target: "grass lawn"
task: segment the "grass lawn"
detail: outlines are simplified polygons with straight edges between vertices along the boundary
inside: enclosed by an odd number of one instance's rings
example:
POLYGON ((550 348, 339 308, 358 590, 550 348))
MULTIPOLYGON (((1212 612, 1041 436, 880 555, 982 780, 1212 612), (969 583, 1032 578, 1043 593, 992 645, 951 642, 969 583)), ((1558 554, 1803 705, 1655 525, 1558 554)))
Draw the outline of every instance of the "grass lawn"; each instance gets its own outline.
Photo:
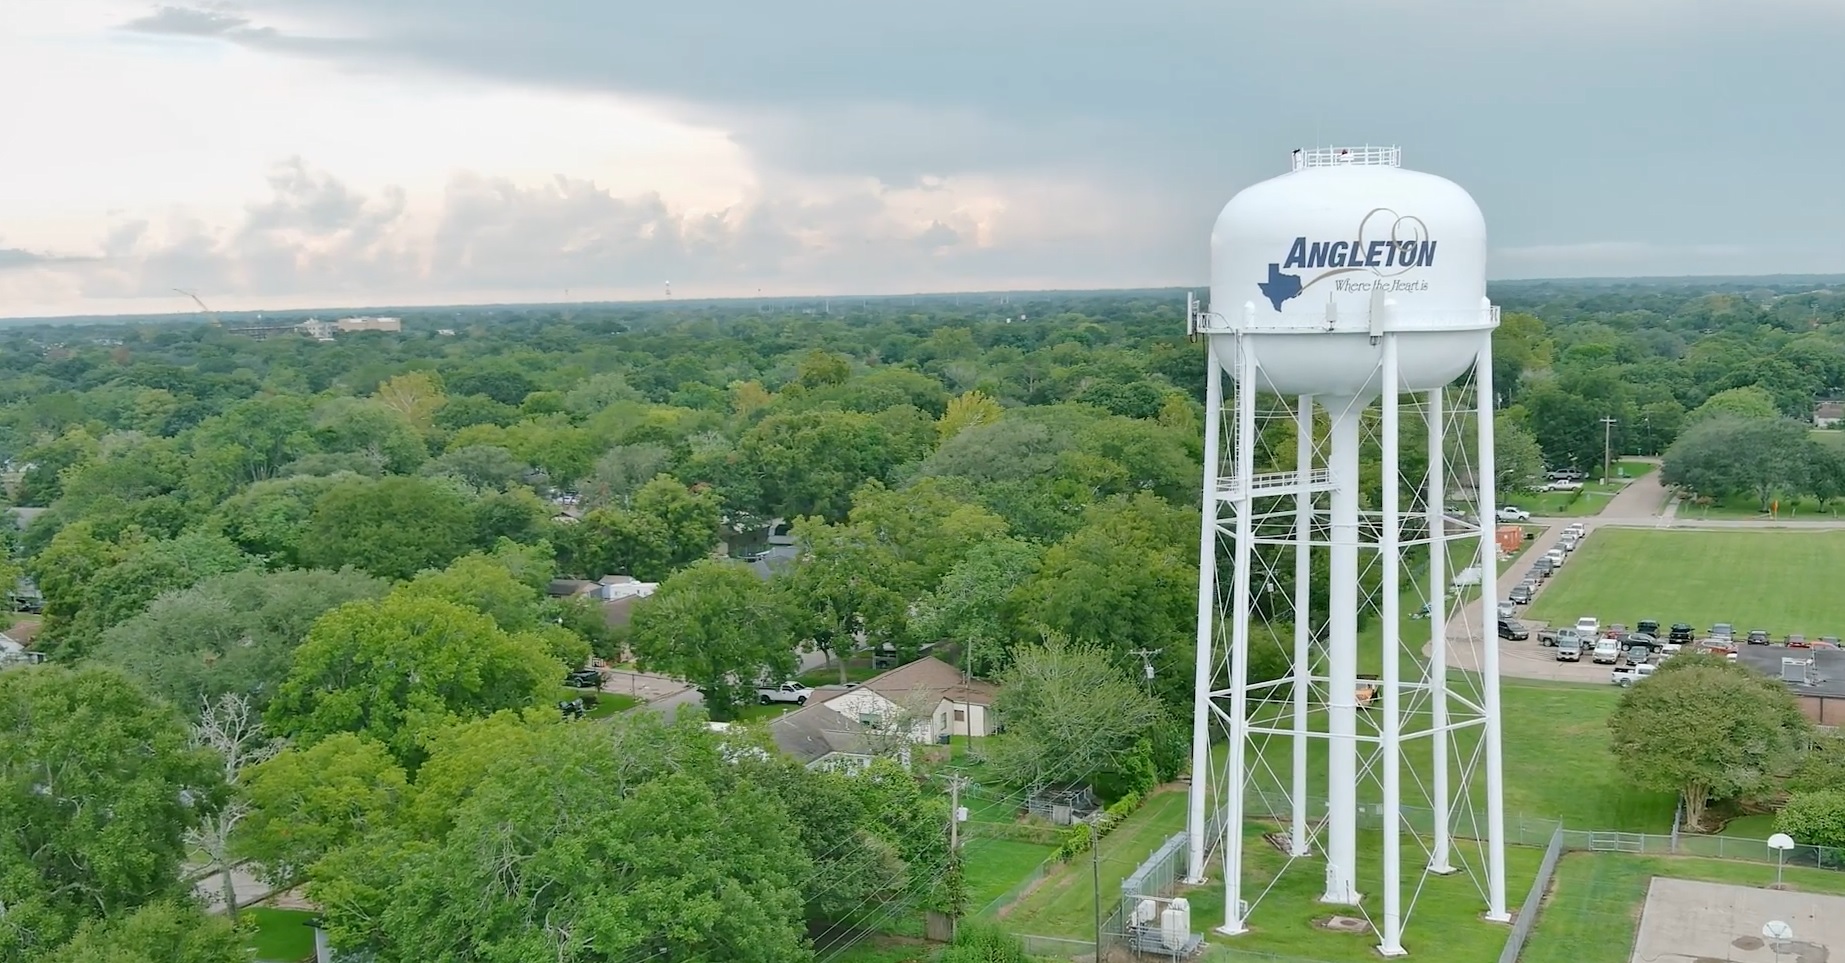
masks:
MULTIPOLYGON (((1620 692, 1612 687, 1502 679, 1503 753, 1505 764, 1505 808, 1509 840, 1544 841, 1557 821, 1571 829, 1669 833, 1675 797, 1636 789, 1626 781, 1611 753, 1607 719, 1617 705, 1620 692)), ((1291 777, 1291 737, 1271 736, 1261 754, 1270 765, 1251 774, 1252 787, 1282 791, 1291 777)), ((1420 787, 1429 785, 1432 766, 1427 742, 1405 746, 1403 790, 1404 807, 1427 807, 1420 787)), ((1313 740, 1308 747, 1310 797, 1325 797, 1327 757, 1326 740, 1313 740)), ((1365 766, 1372 747, 1361 747, 1359 802, 1373 805, 1383 798, 1379 774, 1365 766)), ((1467 730, 1455 737, 1456 747, 1471 758, 1479 730, 1467 730)), ((1476 808, 1484 808, 1484 766, 1477 767, 1472 785, 1476 808)), ((1414 731, 1427 721, 1426 715, 1405 711, 1403 728, 1414 731)), ((1214 754, 1220 768, 1228 749, 1219 745, 1214 754)), ((1458 773, 1458 766, 1451 761, 1450 773, 1458 773)), ((1468 690, 1457 682, 1456 692, 1468 690)))
MULTIPOLYGON (((1521 963, 1628 963, 1650 880, 1656 876, 1764 887, 1774 884, 1776 869, 1772 864, 1662 856, 1652 857, 1605 853, 1570 853, 1563 856, 1534 930, 1520 958, 1521 963)), ((1790 889, 1845 895, 1845 873, 1788 866, 1783 879, 1790 889)))
MULTIPOLYGON (((1182 791, 1170 791, 1151 795, 1142 808, 1101 841, 1097 855, 1104 915, 1111 913, 1119 899, 1121 882, 1170 836, 1185 829, 1187 795, 1182 791)), ((1047 878, 1006 916, 1006 926, 1014 932, 1079 939, 1093 938, 1094 921, 1094 894, 1092 861, 1086 855, 1067 864, 1047 878)))
POLYGON ((305 923, 316 915, 312 912, 256 907, 242 911, 240 915, 246 925, 253 924, 254 934, 248 945, 257 961, 284 961, 288 963, 311 958, 314 953, 313 930, 305 923))
POLYGON ((1762 813, 1734 817, 1726 822, 1720 834, 1727 837, 1751 840, 1766 840, 1775 833, 1774 827, 1777 816, 1773 813, 1762 813))
POLYGON ((1051 846, 991 838, 975 838, 964 841, 962 850, 968 891, 968 907, 970 914, 978 914, 995 901, 1008 894, 1033 875, 1056 848, 1051 846))
POLYGON ((1845 633, 1845 595, 1832 590, 1823 577, 1845 565, 1845 531, 1676 531, 1607 529, 1593 535, 1530 606, 1532 618, 1557 624, 1592 614, 1606 623, 1653 618, 1665 623, 1683 620, 1701 631, 1716 622, 1733 622, 1740 632, 1762 627, 1776 637, 1795 631, 1812 637, 1845 633))
MULTIPOLYGON (((839 666, 836 662, 805 672, 798 676, 799 681, 811 687, 840 684, 839 666)), ((846 664, 846 682, 863 683, 887 671, 873 668, 870 659, 849 659, 846 664)))
MULTIPOLYGON (((1206 934, 1210 944, 1253 954, 1245 958, 1234 952, 1207 955, 1205 960, 1237 961, 1262 953, 1324 961, 1375 961, 1378 935, 1331 932, 1314 927, 1312 922, 1333 915, 1361 915, 1351 907, 1337 910, 1317 902, 1325 886, 1318 863, 1297 864, 1278 876, 1288 859, 1260 835, 1277 827, 1259 825, 1246 834, 1245 902, 1250 902, 1249 933, 1227 939, 1211 932, 1223 920, 1223 886, 1215 882, 1186 893, 1192 904, 1195 930, 1206 934)), ((1408 914, 1403 941, 1411 959, 1441 963, 1475 963, 1497 959, 1510 928, 1480 919, 1485 907, 1483 870, 1428 877, 1417 894, 1420 873, 1411 874, 1407 867, 1415 862, 1413 843, 1406 842, 1403 898, 1408 914)), ((1361 831, 1358 885, 1364 913, 1381 925, 1381 870, 1375 856, 1381 848, 1381 834, 1361 831)), ((1507 901, 1515 907, 1529 890, 1543 852, 1530 847, 1507 847, 1507 901)))
POLYGON ((1835 502, 1823 508, 1815 498, 1805 496, 1780 499, 1769 512, 1762 509, 1759 498, 1744 493, 1709 505, 1682 501, 1677 516, 1688 519, 1759 519, 1774 518, 1782 520, 1835 520, 1839 517, 1839 504, 1835 502))
POLYGON ((1508 493, 1502 496, 1500 505, 1520 508, 1538 517, 1578 517, 1596 514, 1606 505, 1606 496, 1592 495, 1585 491, 1565 491, 1561 492, 1538 492, 1508 493))
POLYGON ((627 695, 591 689, 577 689, 565 687, 560 690, 557 701, 568 701, 586 695, 594 695, 598 700, 598 704, 589 708, 584 718, 596 719, 609 717, 639 704, 639 700, 627 695))

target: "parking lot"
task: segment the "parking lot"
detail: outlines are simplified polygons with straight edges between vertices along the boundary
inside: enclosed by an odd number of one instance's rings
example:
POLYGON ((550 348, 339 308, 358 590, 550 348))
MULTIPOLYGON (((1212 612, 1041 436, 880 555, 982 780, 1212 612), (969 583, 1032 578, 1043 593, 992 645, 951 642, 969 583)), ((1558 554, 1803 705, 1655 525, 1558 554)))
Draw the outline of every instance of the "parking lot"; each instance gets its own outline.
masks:
MULTIPOLYGON (((1579 662, 1558 662, 1556 648, 1542 645, 1539 640, 1540 632, 1550 627, 1547 623, 1525 619, 1522 614, 1529 606, 1520 606, 1516 618, 1531 634, 1525 641, 1498 640, 1496 631, 1484 633, 1478 631, 1479 605, 1466 606, 1462 619, 1449 622, 1449 662, 1453 667, 1478 671, 1480 664, 1479 639, 1487 638, 1500 647, 1500 676, 1593 684, 1611 684, 1611 675, 1616 665, 1594 663, 1586 650, 1579 662)), ((1501 563, 1496 598, 1507 599, 1536 561, 1558 545, 1569 524, 1581 525, 1585 533, 1584 544, 1595 537, 1596 524, 1592 517, 1567 523, 1561 522, 1538 532, 1526 542, 1526 548, 1512 561, 1501 563)), ((1542 580, 1536 590, 1540 597, 1549 580, 1542 580)))

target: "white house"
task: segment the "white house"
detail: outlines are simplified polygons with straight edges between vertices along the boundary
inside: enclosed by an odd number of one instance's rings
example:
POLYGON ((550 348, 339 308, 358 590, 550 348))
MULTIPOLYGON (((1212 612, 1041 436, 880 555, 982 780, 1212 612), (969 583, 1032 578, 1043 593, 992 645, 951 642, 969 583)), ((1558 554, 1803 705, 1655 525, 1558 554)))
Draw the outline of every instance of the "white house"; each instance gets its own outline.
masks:
POLYGON ((994 733, 997 721, 991 710, 998 688, 986 682, 964 680, 960 670, 936 658, 926 657, 889 671, 823 703, 826 708, 860 725, 885 725, 908 719, 913 741, 920 743, 942 743, 954 736, 986 736, 994 733))

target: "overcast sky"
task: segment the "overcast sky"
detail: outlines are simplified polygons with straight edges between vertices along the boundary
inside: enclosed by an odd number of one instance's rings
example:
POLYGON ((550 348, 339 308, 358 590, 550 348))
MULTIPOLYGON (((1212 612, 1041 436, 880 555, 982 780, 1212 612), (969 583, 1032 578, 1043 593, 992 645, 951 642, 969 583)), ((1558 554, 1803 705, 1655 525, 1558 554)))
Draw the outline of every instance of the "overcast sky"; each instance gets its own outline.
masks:
POLYGON ((1473 192, 1488 216, 1494 277, 1845 272, 1845 127, 1838 114, 1845 97, 1845 1, 1810 0, 1318 0, 1301 4, 1195 0, 774 0, 256 0, 176 6, 106 0, 0 0, 0 316, 186 310, 185 287, 220 309, 652 297, 690 297, 1204 284, 1210 222, 1237 189, 1283 170, 1294 146, 1397 142, 1407 165, 1451 177, 1473 192))

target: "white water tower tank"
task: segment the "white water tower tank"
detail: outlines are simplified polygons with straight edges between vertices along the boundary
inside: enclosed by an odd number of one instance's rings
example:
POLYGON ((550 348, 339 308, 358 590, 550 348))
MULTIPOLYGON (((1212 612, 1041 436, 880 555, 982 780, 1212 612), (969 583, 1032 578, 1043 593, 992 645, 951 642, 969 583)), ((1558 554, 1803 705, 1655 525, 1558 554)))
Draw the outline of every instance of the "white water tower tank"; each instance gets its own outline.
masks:
MULTIPOLYGON (((1483 213, 1465 189, 1439 176, 1403 169, 1397 147, 1297 151, 1291 171, 1241 190, 1223 207, 1211 237, 1210 333, 1251 332, 1262 378, 1258 391, 1369 399, 1378 395, 1379 329, 1401 331, 1400 380, 1405 391, 1437 388, 1461 375, 1479 354, 1480 332, 1495 326, 1485 292, 1486 234, 1483 213)), ((1236 370, 1233 338, 1211 339, 1225 370, 1236 370)))

